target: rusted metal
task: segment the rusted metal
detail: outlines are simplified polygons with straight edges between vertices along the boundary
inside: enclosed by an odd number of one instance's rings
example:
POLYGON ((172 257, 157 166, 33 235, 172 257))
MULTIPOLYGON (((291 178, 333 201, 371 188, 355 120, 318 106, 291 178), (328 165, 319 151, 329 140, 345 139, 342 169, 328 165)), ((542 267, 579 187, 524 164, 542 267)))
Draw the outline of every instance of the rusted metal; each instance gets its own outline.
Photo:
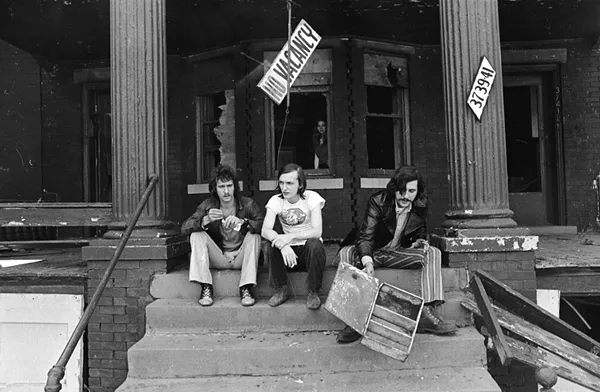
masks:
POLYGON ((346 263, 341 263, 338 267, 334 280, 329 292, 325 308, 348 325, 363 335, 362 344, 374 350, 401 361, 405 361, 410 353, 424 303, 422 298, 401 289, 385 283, 346 263))
POLYGON ((79 321, 66 345, 57 362, 49 371, 47 381, 44 390, 47 392, 59 392, 62 387, 60 382, 64 376, 66 365, 84 332, 106 286, 126 245, 147 202, 159 179, 156 174, 151 174, 149 178, 149 183, 141 198, 135 211, 129 220, 125 231, 114 254, 107 267, 107 268, 82 317, 79 321))

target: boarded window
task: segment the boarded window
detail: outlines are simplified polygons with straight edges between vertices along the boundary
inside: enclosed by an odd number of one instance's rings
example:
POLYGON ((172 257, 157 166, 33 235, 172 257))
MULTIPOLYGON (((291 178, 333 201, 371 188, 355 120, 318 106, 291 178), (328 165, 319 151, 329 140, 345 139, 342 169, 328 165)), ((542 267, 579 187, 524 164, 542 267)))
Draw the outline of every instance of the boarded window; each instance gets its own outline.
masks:
POLYGON ((366 128, 368 160, 369 172, 385 174, 408 162, 410 141, 408 132, 403 132, 408 128, 406 100, 407 92, 406 58, 370 53, 365 53, 364 58, 367 107, 365 118, 366 128))

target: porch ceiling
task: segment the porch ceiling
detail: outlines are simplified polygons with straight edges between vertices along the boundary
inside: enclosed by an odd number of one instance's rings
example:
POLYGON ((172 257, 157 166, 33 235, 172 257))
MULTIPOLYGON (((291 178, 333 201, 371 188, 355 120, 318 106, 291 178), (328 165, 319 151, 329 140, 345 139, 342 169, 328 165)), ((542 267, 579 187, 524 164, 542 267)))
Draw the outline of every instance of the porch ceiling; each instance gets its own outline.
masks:
MULTIPOLYGON (((104 59, 109 58, 109 0, 0 0, 0 38, 33 54, 53 59, 77 59, 81 60, 104 59)), ((285 0, 168 0, 167 5, 167 47, 170 54, 191 54, 238 43, 245 40, 285 37, 287 28, 285 0)), ((439 0, 296 0, 293 12, 295 24, 303 17, 323 36, 336 36, 353 35, 420 44, 440 44, 439 0)), ((600 32, 600 0, 499 0, 502 42, 577 38, 596 39, 600 32)))

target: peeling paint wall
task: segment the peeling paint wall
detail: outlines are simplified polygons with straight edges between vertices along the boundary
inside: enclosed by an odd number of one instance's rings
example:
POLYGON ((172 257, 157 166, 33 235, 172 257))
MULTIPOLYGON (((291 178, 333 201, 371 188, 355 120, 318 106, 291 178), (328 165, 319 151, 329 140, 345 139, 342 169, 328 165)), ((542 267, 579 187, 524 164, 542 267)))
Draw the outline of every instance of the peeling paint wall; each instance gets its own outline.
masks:
POLYGON ((226 104, 218 107, 222 110, 219 120, 219 125, 215 127, 214 132, 221 145, 219 149, 221 157, 221 164, 226 164, 236 169, 236 154, 235 115, 235 103, 234 90, 226 90, 225 92, 226 104))

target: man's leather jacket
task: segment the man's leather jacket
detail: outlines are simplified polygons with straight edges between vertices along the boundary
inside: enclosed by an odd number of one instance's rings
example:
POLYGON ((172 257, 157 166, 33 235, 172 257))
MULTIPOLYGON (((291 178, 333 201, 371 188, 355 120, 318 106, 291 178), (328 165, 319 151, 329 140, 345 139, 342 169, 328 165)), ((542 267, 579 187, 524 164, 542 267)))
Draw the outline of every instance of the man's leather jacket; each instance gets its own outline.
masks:
MULTIPOLYGON (((236 216, 244 220, 240 233, 244 236, 249 232, 260 235, 264 219, 264 215, 263 211, 253 199, 241 196, 236 199, 238 207, 236 216)), ((203 219, 211 208, 220 208, 220 203, 218 198, 212 196, 200 203, 195 213, 182 224, 181 233, 187 235, 193 232, 205 231, 201 227, 203 219)), ((217 245, 221 247, 222 239, 219 228, 221 220, 209 223, 205 230, 217 245)))
MULTIPOLYGON (((356 247, 356 251, 360 258, 367 255, 372 257, 375 250, 381 248, 389 243, 393 238, 396 226, 395 199, 386 198, 386 192, 383 190, 376 193, 370 197, 364 219, 359 229, 354 243, 356 247)), ((417 207, 414 202, 410 211, 406 224, 401 236, 399 245, 404 248, 408 248, 418 239, 427 239, 426 216, 427 212, 425 207, 417 207)))

